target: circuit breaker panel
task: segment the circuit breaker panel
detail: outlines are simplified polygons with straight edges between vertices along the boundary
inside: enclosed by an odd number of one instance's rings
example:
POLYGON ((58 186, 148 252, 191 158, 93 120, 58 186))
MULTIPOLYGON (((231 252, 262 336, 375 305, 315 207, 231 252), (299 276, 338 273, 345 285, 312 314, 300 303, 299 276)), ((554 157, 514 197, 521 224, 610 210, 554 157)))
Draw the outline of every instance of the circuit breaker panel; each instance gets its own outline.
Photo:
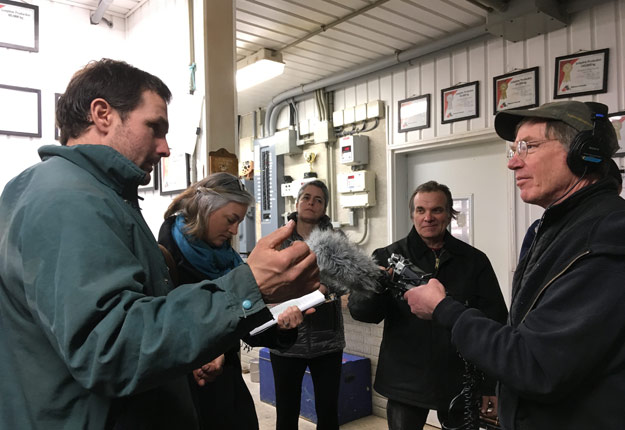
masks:
POLYGON ((255 165, 254 178, 256 205, 256 216, 257 238, 263 237, 277 229, 284 224, 282 214, 284 211, 284 200, 280 197, 279 186, 279 182, 282 178, 284 174, 284 169, 283 158, 277 155, 275 145, 273 145, 273 139, 270 137, 263 139, 259 139, 254 142, 255 165))
MULTIPOLYGON (((238 231, 239 245, 239 253, 241 254, 248 255, 254 248, 256 240, 256 227, 255 218, 256 220, 255 212, 256 210, 254 206, 250 206, 246 212, 244 220, 240 223, 238 231)), ((243 184, 247 190, 254 193, 254 180, 242 179, 243 184)))

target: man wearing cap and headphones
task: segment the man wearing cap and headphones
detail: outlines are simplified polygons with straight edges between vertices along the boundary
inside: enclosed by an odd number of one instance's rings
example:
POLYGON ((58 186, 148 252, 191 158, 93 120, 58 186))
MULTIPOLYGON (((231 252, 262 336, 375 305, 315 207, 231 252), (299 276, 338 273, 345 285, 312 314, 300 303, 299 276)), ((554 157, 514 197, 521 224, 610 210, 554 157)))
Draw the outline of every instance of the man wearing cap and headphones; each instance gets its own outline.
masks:
POLYGON ((499 136, 510 141, 508 168, 514 171, 521 198, 527 203, 540 205, 545 209, 532 244, 519 263, 514 275, 511 306, 508 324, 502 325, 446 296, 444 286, 434 278, 426 285, 409 290, 405 295, 413 313, 449 328, 452 333, 452 341, 462 356, 499 381, 499 416, 504 429, 622 429, 625 422, 625 408, 621 405, 625 394, 625 236, 625 201, 618 196, 616 182, 609 175, 609 160, 618 147, 615 131, 607 119, 607 106, 590 102, 568 101, 549 103, 532 110, 512 110, 500 112, 495 119, 495 128, 499 136))

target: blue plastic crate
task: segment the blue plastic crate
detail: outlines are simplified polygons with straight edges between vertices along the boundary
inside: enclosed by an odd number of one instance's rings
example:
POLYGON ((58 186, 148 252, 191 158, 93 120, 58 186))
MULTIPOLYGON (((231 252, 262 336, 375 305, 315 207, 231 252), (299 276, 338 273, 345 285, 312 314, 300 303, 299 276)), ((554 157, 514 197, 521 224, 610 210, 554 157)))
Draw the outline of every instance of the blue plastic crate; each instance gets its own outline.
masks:
MULTIPOLYGON (((345 353, 343 355, 339 393, 339 425, 370 415, 371 415, 372 409, 370 359, 345 353)), ((259 355, 260 381, 260 400, 275 406, 275 388, 269 352, 269 348, 261 348, 259 355)), ((309 371, 307 368, 302 383, 302 390, 300 415, 305 418, 315 423, 317 422, 314 398, 314 389, 309 371)))

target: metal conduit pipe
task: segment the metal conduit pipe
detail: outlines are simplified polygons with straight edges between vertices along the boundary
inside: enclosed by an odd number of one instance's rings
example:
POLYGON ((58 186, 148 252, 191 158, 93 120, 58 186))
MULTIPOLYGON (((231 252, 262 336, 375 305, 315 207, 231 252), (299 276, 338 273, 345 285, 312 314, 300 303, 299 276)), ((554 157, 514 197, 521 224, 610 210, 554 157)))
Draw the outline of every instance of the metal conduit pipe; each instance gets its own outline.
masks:
POLYGON ((96 9, 92 15, 91 14, 90 20, 91 24, 95 25, 99 24, 102 19, 103 21, 103 16, 106 12, 110 6, 112 4, 113 0, 100 0, 100 1, 96 9))
POLYGON ((425 46, 413 48, 384 58, 354 69, 307 84, 292 89, 275 96, 266 108, 265 125, 266 135, 270 136, 275 133, 278 114, 273 112, 285 105, 284 101, 291 98, 296 98, 296 102, 307 97, 304 96, 318 89, 345 82, 415 59, 437 51, 445 49, 460 43, 486 36, 494 37, 486 32, 485 26, 478 26, 433 42, 429 43, 425 46))

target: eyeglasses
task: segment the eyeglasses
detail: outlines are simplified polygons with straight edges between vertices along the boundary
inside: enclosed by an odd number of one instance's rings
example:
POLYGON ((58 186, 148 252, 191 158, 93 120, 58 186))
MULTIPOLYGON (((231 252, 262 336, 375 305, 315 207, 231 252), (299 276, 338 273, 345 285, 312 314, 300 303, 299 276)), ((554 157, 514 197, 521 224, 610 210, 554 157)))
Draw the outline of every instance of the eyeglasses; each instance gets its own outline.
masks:
POLYGON ((528 153, 532 153, 535 148, 542 144, 551 141, 558 139, 547 139, 540 141, 533 141, 529 142, 522 140, 514 142, 510 142, 507 157, 509 160, 513 158, 515 154, 521 159, 525 159, 528 153))

